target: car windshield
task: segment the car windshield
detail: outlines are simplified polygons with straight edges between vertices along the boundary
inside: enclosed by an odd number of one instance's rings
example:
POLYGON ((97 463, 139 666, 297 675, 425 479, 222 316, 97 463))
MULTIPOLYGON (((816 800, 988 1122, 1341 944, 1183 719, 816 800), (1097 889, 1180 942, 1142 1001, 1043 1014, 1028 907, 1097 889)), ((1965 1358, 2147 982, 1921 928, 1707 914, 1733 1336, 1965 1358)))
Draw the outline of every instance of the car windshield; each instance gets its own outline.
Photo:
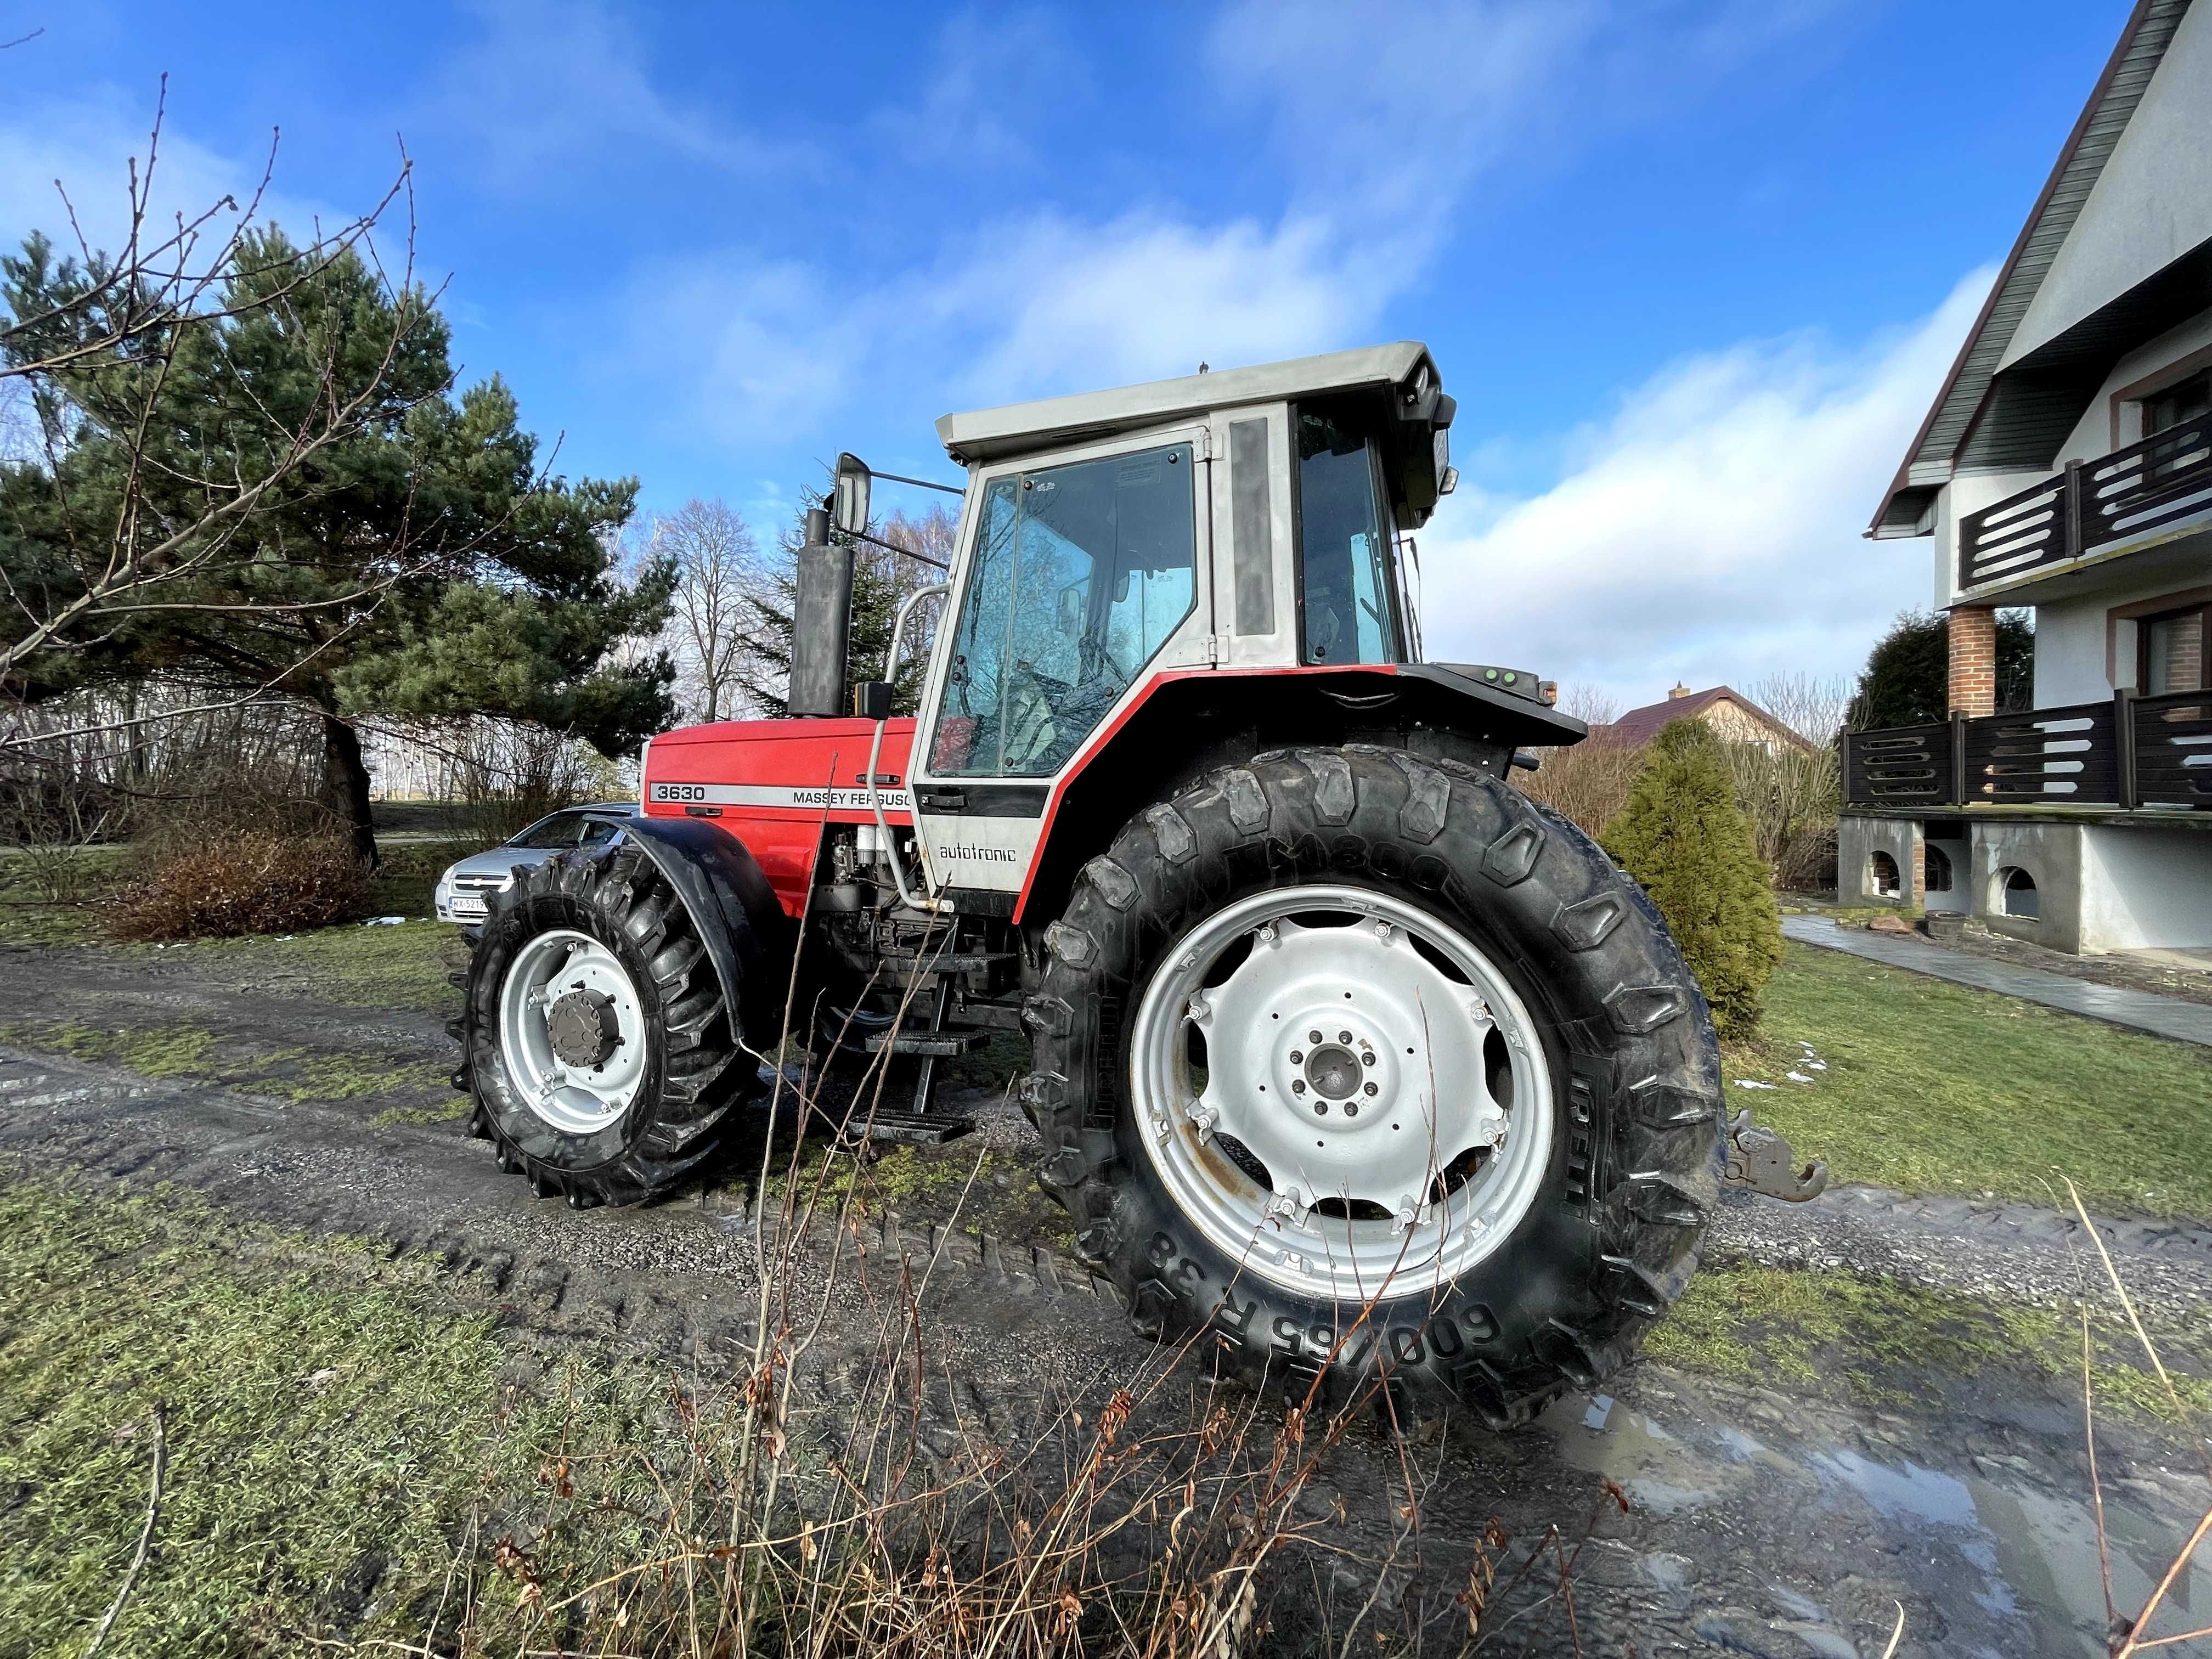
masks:
POLYGON ((554 814, 532 826, 506 845, 515 848, 538 849, 560 848, 575 845, 586 820, 576 814, 564 811, 554 814))

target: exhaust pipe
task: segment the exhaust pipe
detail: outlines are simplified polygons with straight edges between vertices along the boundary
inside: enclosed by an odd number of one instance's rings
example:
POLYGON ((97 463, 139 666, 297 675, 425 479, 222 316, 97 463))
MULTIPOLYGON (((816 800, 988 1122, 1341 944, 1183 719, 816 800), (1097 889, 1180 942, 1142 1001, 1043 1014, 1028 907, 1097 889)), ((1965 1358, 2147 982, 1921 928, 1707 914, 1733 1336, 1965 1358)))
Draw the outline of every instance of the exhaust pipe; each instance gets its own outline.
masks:
POLYGON ((805 526, 806 544, 796 552, 792 641, 787 696, 788 714, 796 717, 835 717, 845 714, 848 637, 855 558, 851 544, 830 545, 830 514, 823 507, 808 511, 805 526))

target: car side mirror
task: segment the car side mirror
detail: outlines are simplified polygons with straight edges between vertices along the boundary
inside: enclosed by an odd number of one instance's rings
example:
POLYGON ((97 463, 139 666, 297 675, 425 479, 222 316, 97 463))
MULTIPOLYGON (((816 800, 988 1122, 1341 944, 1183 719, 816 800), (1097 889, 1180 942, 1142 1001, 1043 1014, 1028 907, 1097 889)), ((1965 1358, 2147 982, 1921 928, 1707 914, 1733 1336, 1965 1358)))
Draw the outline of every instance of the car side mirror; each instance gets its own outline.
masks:
POLYGON ((856 534, 866 533, 869 521, 872 475, 867 466, 851 453, 842 453, 836 468, 834 495, 834 523, 839 531, 856 534))
POLYGON ((890 718, 892 711, 893 688, 890 682, 871 680, 856 682, 851 688, 852 712, 855 717, 873 721, 881 721, 890 718))

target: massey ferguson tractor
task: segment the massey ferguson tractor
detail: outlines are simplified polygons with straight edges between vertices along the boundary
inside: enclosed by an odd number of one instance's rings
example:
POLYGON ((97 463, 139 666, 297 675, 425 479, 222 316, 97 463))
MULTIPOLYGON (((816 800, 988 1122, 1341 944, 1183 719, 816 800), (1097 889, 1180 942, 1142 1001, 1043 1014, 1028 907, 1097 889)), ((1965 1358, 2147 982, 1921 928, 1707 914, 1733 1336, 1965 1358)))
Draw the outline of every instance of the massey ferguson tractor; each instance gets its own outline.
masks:
MULTIPOLYGON (((1225 1370, 1333 1397, 1381 1379, 1396 1394, 1450 1396, 1502 1426, 1613 1371, 1686 1285, 1727 1158, 1734 1176, 1760 1133, 1729 1133, 1710 1012, 1657 911, 1588 836, 1508 782, 1524 746, 1571 744, 1586 732, 1525 669, 1422 660, 1412 540, 1455 480, 1445 440, 1455 409, 1425 346, 1405 343, 943 417, 937 432, 968 478, 951 567, 900 608, 888 659, 848 684, 853 538, 868 539, 871 473, 848 455, 799 555, 788 718, 702 725, 656 737, 642 763, 644 815, 616 839, 521 872, 495 902, 468 970, 460 1074, 503 1166, 580 1206, 665 1194, 714 1157, 792 1024, 823 1048, 911 1056, 915 1109, 881 1113, 880 1133, 930 1135, 933 1061, 1015 1030, 1033 1051, 1018 1096, 1045 1145, 1039 1178, 1071 1214, 1079 1251, 1121 1288, 1138 1330, 1166 1340, 1210 1332, 1225 1370), (921 605, 941 601, 915 718, 890 716, 902 641, 921 605)), ((1474 626, 1510 639, 1504 615, 1474 626)))

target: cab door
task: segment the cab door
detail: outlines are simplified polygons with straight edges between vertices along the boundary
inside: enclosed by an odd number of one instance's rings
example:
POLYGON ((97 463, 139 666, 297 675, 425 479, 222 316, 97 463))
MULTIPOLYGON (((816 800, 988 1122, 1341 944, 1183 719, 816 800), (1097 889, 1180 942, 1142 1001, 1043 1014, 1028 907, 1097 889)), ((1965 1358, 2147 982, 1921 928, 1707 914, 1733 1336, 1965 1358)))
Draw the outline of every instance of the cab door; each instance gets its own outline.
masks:
POLYGON ((965 909, 1007 912, 1028 881, 1054 790, 1157 672, 1212 662, 1213 522, 1206 474, 1211 444, 1206 424, 1190 422, 977 471, 958 568, 923 698, 924 726, 913 767, 921 845, 933 886, 957 890, 965 909))

